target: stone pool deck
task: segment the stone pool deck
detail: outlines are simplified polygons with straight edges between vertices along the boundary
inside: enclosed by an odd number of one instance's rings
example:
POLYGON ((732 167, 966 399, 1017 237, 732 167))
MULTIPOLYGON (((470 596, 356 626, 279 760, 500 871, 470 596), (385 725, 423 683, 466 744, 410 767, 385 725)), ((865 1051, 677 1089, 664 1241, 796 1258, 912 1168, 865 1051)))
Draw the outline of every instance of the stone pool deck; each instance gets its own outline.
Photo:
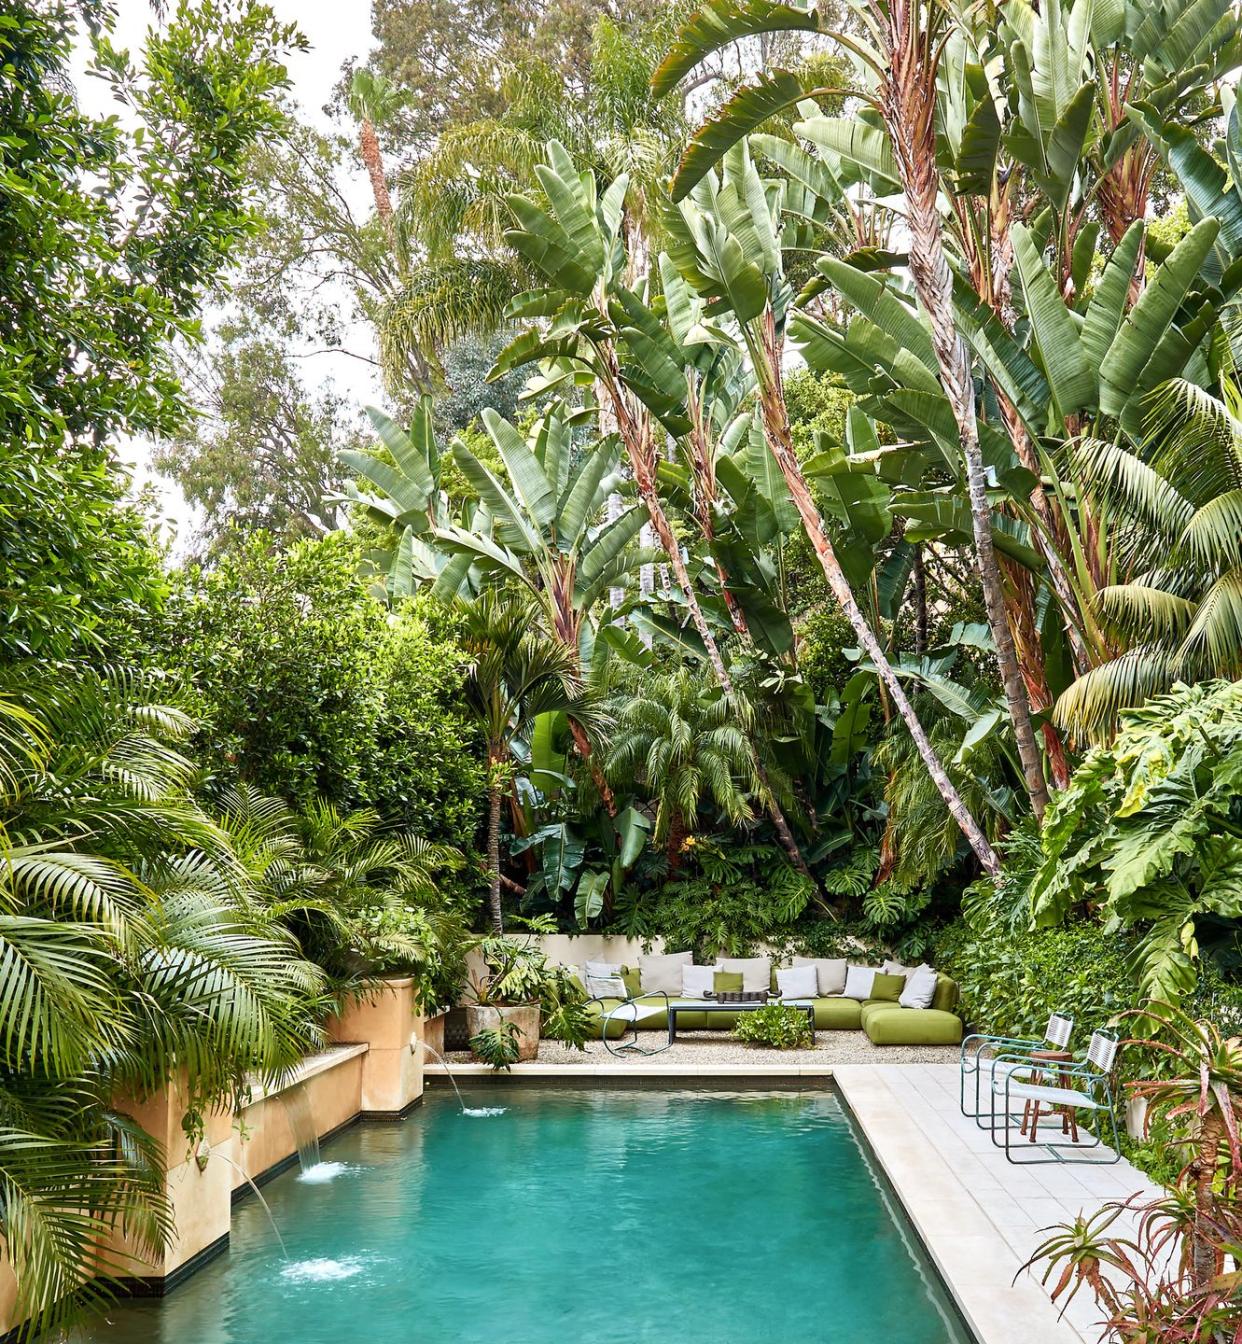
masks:
MULTIPOLYGON (((850 1109, 875 1159, 898 1194, 908 1216, 980 1344, 1095 1344, 1101 1334, 1098 1309, 1085 1289, 1061 1315, 1034 1274, 1020 1268, 1044 1237, 1042 1229, 1094 1211, 1107 1200, 1157 1192, 1130 1163, 1014 1167, 977 1126, 958 1112, 957 1049, 873 1047, 869 1042, 845 1041, 798 1052, 757 1051, 736 1042, 680 1039, 672 1049, 648 1058, 616 1059, 601 1048, 569 1053, 542 1043, 539 1062, 515 1066, 510 1077, 535 1079, 690 1078, 768 1078, 810 1084, 832 1080, 850 1109)), ((453 1076, 473 1078, 493 1072, 463 1056, 449 1056, 453 1076)), ((444 1066, 428 1065, 428 1081, 443 1080, 444 1066)), ((1117 1225, 1119 1235, 1132 1235, 1133 1219, 1117 1225)))

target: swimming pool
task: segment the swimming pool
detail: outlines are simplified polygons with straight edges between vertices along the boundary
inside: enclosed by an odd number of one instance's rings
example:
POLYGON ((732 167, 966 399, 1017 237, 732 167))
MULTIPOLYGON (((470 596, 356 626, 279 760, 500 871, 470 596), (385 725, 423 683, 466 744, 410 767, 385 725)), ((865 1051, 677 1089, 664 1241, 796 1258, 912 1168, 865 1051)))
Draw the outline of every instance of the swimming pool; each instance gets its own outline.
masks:
POLYGON ((287 1244, 286 1263, 260 1203, 251 1197, 235 1210, 230 1250, 160 1302, 123 1302, 86 1333, 94 1344, 621 1344, 872 1344, 966 1344, 970 1338, 860 1146, 837 1098, 829 1091, 797 1092, 545 1088, 495 1084, 466 1090, 467 1106, 506 1108, 489 1117, 462 1115, 451 1093, 437 1089, 404 1122, 359 1124, 330 1142, 318 1183, 282 1173, 262 1191, 287 1244))

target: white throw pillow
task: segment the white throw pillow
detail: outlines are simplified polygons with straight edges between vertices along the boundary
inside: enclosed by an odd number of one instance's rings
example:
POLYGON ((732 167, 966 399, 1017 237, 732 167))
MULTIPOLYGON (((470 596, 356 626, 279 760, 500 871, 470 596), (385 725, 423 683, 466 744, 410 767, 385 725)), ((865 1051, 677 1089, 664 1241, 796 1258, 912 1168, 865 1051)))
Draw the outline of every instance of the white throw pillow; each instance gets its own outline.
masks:
POLYGON ((905 986, 898 1000, 900 1006, 917 1009, 930 1009, 936 990, 938 977, 934 969, 926 963, 912 970, 908 975, 905 986))
POLYGON ((671 954, 640 954, 639 962, 641 990, 645 993, 662 991, 672 995, 680 995, 682 991, 682 968, 692 963, 694 953, 690 951, 671 954))
POLYGON ((816 969, 819 997, 843 995, 847 970, 847 959, 823 959, 800 957, 793 957, 794 967, 810 966, 816 969))
POLYGON ((588 960, 585 964, 585 972, 587 976, 621 976, 622 964, 588 960))
POLYGON ((619 976, 600 976, 586 974, 584 978, 588 998, 619 998, 624 999, 628 997, 623 979, 619 976))
POLYGON ((882 973, 886 974, 903 976, 907 977, 912 974, 916 968, 906 966, 895 960, 889 959, 883 963, 882 969, 882 973))
POLYGON ((818 978, 816 968, 813 964, 786 968, 778 968, 776 972, 777 983, 783 997, 789 999, 810 999, 818 996, 818 978))
POLYGON ((842 993, 843 997, 855 999, 861 1001, 870 998, 875 976, 879 973, 877 968, 864 967, 848 965, 845 984, 842 993))
POLYGON ((735 973, 740 972, 743 977, 743 991, 750 992, 770 990, 771 986, 772 960, 770 956, 748 958, 720 958, 717 962, 717 969, 735 973))
POLYGON ((681 993, 688 998, 701 999, 707 991, 713 991, 715 974, 718 967, 689 964, 682 967, 682 978, 681 993))

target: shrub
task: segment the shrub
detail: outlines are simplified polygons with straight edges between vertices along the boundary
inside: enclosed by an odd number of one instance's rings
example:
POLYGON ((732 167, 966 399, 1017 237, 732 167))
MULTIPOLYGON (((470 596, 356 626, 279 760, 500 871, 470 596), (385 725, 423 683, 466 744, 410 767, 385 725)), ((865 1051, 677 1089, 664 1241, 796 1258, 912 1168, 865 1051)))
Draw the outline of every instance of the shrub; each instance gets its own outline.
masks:
POLYGON ((335 535, 278 553, 269 538, 257 535, 210 570, 192 569, 182 576, 164 629, 169 664, 193 690, 195 712, 206 721, 195 745, 212 774, 203 782, 215 792, 239 782, 302 806, 321 796, 347 812, 371 806, 387 821, 466 850, 474 840, 482 782, 473 730, 461 715, 457 694, 462 658, 450 631, 436 630, 417 601, 391 616, 358 576, 359 550, 351 539, 335 535))
POLYGON ((934 964, 961 984, 963 1016, 975 1029, 992 1034, 1041 1037, 1051 1012, 1060 1010, 1074 1016, 1076 1035, 1102 1027, 1135 1002, 1136 988, 1129 958, 1135 939, 1105 931, 1100 924, 1086 922, 1056 929, 1016 932, 975 932, 959 921, 947 927, 936 940, 934 964))
POLYGON ((762 1007, 741 1014, 734 1030, 738 1040, 782 1050, 803 1048, 812 1044, 812 1031, 806 1013, 795 1007, 770 1002, 762 1007))

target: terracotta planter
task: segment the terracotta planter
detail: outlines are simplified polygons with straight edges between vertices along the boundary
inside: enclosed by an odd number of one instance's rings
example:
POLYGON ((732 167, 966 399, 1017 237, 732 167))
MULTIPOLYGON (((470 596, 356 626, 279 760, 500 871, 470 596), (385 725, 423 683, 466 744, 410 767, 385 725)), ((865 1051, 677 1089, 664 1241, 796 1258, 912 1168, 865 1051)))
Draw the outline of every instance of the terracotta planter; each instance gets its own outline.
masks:
POLYGON ((474 1005, 466 1007, 467 1025, 471 1038, 483 1030, 498 1028, 502 1021, 511 1022, 518 1028, 518 1062, 528 1062, 537 1058, 539 1042, 540 1022, 540 1007, 536 1004, 497 1007, 474 1005))

